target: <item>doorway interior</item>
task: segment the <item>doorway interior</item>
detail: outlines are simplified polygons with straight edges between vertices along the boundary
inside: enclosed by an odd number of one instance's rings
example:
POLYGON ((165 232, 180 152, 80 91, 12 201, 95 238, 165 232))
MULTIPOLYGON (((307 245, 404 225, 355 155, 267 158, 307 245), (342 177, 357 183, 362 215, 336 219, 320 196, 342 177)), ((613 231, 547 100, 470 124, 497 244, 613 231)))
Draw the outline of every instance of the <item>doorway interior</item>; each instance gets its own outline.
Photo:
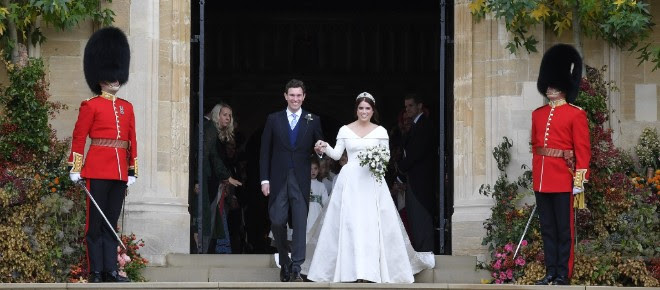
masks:
MULTIPOLYGON (((444 133, 445 141, 442 145, 445 163, 444 177, 433 181, 439 193, 441 185, 447 194, 438 204, 444 208, 444 217, 436 216, 436 228, 440 229, 440 222, 446 225, 443 238, 437 233, 437 254, 451 254, 450 219, 453 209, 452 187, 453 127, 453 51, 450 40, 446 47, 445 66, 441 65, 441 4, 448 1, 446 15, 453 16, 453 1, 425 0, 417 1, 413 4, 404 0, 338 0, 334 1, 304 0, 271 1, 265 0, 244 0, 240 1, 205 1, 204 105, 216 104, 221 101, 231 105, 240 137, 237 145, 245 170, 242 205, 249 208, 242 215, 242 220, 250 225, 252 218, 267 220, 267 210, 263 205, 264 199, 260 192, 258 171, 259 139, 267 114, 286 107, 283 95, 285 82, 293 78, 303 80, 307 88, 307 95, 303 107, 321 117, 325 138, 332 141, 339 128, 355 119, 353 109, 355 97, 363 91, 371 93, 377 101, 381 125, 389 130, 396 127, 403 108, 403 99, 406 94, 414 93, 423 98, 430 117, 437 124, 438 134, 430 137, 437 140, 440 133, 444 133), (441 92, 440 70, 444 70, 445 90, 441 92), (441 93, 446 109, 440 112, 441 93)), ((199 46, 193 43, 191 50, 191 128, 196 128, 199 84, 199 46)), ((253 234, 254 226, 245 227, 248 244, 240 252, 261 253, 268 250, 268 245, 251 245, 255 239, 261 239, 265 226, 253 234)), ((199 34, 199 4, 192 0, 192 35, 199 34)), ((446 39, 451 39, 453 22, 444 20, 447 25, 446 39)), ((197 132, 191 132, 190 136, 197 137, 197 132)))

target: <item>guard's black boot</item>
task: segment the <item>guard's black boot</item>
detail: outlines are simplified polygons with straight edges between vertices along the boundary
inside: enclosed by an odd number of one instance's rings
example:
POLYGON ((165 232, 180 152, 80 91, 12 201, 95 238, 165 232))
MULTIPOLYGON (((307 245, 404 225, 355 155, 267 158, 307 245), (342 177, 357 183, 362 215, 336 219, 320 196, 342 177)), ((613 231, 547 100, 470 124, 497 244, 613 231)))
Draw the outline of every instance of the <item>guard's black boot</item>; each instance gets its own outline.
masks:
POLYGON ((554 281, 556 277, 553 275, 546 275, 542 280, 538 280, 535 284, 536 285, 549 285, 554 281))
POLYGON ((553 282, 553 285, 570 285, 570 279, 569 279, 565 276, 559 276, 555 278, 553 282))
POLYGON ((104 272, 104 277, 103 281, 106 282, 131 282, 129 278, 119 275, 118 271, 113 271, 111 272, 104 272))
POLYGON ((103 282, 103 281, 102 277, 101 272, 90 272, 89 275, 88 279, 88 283, 99 283, 103 282))

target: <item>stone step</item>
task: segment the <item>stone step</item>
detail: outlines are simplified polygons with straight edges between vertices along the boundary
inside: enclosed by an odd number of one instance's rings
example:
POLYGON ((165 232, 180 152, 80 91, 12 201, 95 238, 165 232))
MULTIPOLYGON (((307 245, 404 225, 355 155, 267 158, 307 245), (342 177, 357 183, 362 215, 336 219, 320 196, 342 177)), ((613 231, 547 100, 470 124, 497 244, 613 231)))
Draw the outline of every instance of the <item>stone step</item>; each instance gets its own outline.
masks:
POLYGON ((279 282, 279 276, 280 268, 211 268, 209 271, 209 282, 279 282))
POLYGON ((253 268, 251 267, 261 268, 276 267, 273 256, 274 255, 264 254, 197 254, 193 255, 189 254, 168 254, 166 257, 167 266, 171 267, 220 268, 253 268))
POLYGON ((462 270, 469 269, 475 269, 477 264, 477 260, 475 256, 462 256, 440 255, 435 255, 435 269, 458 269, 462 270))
MULTIPOLYGON (((251 268, 255 267, 259 268, 276 267, 273 255, 269 254, 202 254, 198 255, 180 254, 168 254, 166 258, 167 266, 169 267, 222 268, 251 268)), ((463 256, 435 255, 435 269, 468 269, 476 267, 476 257, 472 256, 463 256)))
POLYGON ((146 280, 150 282, 209 282, 209 268, 177 267, 147 267, 142 269, 142 273, 146 280))
MULTIPOLYGON (((279 268, 200 268, 178 267, 149 267, 143 270, 143 274, 148 281, 153 282, 279 282, 279 268)), ((470 270, 466 271, 462 271, 458 269, 449 271, 436 269, 427 269, 415 275, 415 283, 480 283, 482 279, 488 279, 489 273, 484 270, 476 271, 470 270)))
MULTIPOLYGON (((143 271, 144 277, 153 282, 279 282, 279 270, 276 266, 272 255, 265 254, 257 255, 199 255, 171 254, 166 257, 167 267, 148 267, 143 271)), ((456 256, 436 255, 436 265, 434 269, 427 269, 415 275, 415 283, 480 283, 482 279, 488 279, 490 274, 486 270, 475 270, 476 257, 470 256, 456 256)))

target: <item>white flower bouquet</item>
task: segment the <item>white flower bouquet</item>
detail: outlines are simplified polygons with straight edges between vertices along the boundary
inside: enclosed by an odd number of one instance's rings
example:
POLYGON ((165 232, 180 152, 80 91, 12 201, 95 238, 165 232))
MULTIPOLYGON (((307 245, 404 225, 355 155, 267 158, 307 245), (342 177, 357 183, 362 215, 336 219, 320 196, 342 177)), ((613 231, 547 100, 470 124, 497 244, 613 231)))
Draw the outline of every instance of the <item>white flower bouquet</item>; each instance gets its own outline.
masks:
POLYGON ((376 178, 377 182, 381 183, 384 179, 387 167, 389 162, 390 154, 389 150, 384 146, 379 145, 379 146, 370 147, 363 151, 358 154, 358 158, 360 161, 360 166, 367 167, 374 177, 376 178))

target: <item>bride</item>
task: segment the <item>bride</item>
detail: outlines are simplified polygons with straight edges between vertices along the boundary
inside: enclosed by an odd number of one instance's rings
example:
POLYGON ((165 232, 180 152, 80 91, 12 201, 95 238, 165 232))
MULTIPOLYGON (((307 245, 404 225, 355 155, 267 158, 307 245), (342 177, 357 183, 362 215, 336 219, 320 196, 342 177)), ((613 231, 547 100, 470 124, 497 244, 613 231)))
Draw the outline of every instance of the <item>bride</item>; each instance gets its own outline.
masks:
POLYGON ((375 99, 367 92, 357 95, 356 104, 357 121, 340 128, 335 148, 323 141, 318 141, 316 145, 322 148, 325 153, 336 160, 340 159, 345 148, 348 154, 348 163, 341 169, 331 195, 329 203, 308 234, 307 241, 307 260, 302 266, 302 272, 307 274, 307 279, 318 282, 350 282, 363 280, 379 283, 414 283, 414 274, 434 266, 434 256, 432 252, 419 253, 414 251, 397 211, 386 183, 382 180, 378 181, 367 168, 359 165, 358 154, 367 148, 380 145, 389 149, 387 130, 371 122, 372 117, 377 118, 375 99))

